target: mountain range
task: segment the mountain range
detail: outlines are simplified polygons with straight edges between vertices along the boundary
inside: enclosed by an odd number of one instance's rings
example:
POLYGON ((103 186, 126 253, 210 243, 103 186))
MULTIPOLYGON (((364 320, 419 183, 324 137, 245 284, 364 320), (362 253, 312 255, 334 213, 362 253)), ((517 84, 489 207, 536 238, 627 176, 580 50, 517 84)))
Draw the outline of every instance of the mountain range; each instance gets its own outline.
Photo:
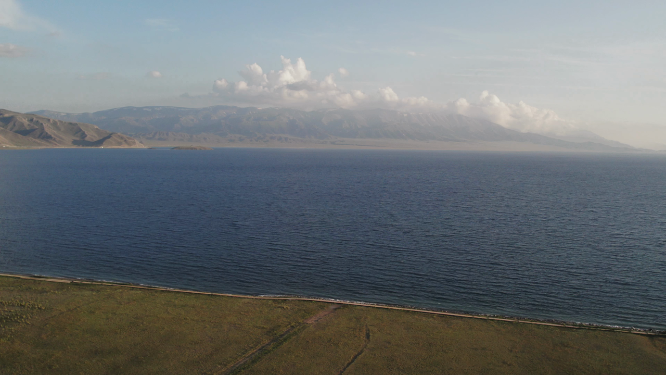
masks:
POLYGON ((125 148, 141 148, 145 146, 135 139, 126 135, 101 129, 95 125, 58 120, 33 114, 24 114, 0 109, 0 147, 102 147, 125 148))
POLYGON ((231 142, 258 142, 266 140, 288 142, 296 140, 308 140, 312 143, 323 143, 350 139, 455 142, 514 142, 554 147, 569 150, 624 151, 633 150, 631 146, 605 139, 593 133, 585 132, 581 136, 562 139, 531 133, 523 133, 506 128, 486 120, 446 113, 406 113, 382 109, 366 110, 348 110, 340 109, 309 111, 281 108, 243 108, 231 106, 216 106, 204 108, 157 107, 126 107, 90 113, 77 114, 48 111, 39 111, 34 113, 47 117, 68 121, 91 123, 106 129, 131 135, 145 142, 224 144, 231 142))
POLYGON ((636 151, 633 147, 603 138, 591 132, 581 132, 582 137, 570 136, 567 140, 531 133, 522 133, 482 119, 472 118, 456 114, 431 112, 427 113, 408 113, 382 109, 360 110, 330 109, 326 110, 306 111, 284 108, 244 108, 232 106, 217 106, 204 108, 156 107, 125 107, 89 113, 67 113, 51 111, 38 111, 33 113, 42 116, 65 121, 94 124, 110 131, 128 134, 147 144, 161 144, 198 143, 210 145, 225 145, 231 142, 289 142, 298 141, 316 144, 337 144, 345 140, 379 140, 392 141, 466 143, 488 143, 503 142, 544 146, 553 149, 589 151, 636 151))

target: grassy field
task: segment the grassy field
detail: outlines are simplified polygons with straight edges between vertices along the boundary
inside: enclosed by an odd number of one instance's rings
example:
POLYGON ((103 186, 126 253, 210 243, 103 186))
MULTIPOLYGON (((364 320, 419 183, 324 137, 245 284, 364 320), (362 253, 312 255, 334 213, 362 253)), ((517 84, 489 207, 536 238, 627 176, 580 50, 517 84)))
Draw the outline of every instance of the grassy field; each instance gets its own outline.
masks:
POLYGON ((416 312, 305 301, 270 300, 206 295, 113 286, 28 280, 11 277, 0 277, 0 374, 342 374, 485 374, 666 374, 666 337, 582 329, 576 329, 455 317, 416 312))

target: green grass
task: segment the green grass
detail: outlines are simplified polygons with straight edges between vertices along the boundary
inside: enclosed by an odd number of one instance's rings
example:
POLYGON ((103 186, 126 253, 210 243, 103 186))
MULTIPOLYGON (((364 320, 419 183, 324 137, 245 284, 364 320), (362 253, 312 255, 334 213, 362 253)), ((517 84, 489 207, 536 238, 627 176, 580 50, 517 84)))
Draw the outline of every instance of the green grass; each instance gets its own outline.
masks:
POLYGON ((59 283, 0 276, 0 374, 222 374, 228 372, 239 360, 256 351, 256 355, 233 371, 239 374, 337 374, 346 367, 345 374, 399 374, 410 373, 465 374, 653 374, 666 373, 666 337, 647 336, 618 332, 555 327, 454 317, 415 312, 345 305, 313 324, 303 323, 306 319, 328 308, 329 304, 322 302, 268 300, 205 295, 76 283, 59 283))

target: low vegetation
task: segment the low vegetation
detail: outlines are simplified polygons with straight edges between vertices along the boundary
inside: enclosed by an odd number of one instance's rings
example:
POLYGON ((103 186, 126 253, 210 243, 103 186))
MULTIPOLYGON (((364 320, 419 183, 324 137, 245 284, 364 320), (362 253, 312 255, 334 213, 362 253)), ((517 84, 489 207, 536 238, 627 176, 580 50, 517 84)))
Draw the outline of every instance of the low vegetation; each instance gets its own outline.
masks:
POLYGON ((0 277, 0 374, 148 374, 393 374, 416 373, 459 374, 463 373, 516 374, 649 374, 666 373, 666 337, 583 329, 577 329, 446 316, 415 312, 319 302, 241 298, 115 286, 0 277))

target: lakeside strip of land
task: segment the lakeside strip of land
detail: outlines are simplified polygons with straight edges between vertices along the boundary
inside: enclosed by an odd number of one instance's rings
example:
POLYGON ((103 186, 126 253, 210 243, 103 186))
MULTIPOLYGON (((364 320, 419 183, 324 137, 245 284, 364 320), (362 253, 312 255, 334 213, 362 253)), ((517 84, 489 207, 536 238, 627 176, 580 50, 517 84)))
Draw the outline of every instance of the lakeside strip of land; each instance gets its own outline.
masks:
MULTIPOLYGON (((616 151, 605 149, 587 149, 583 148, 577 149, 565 148, 552 145, 542 145, 523 142, 499 141, 495 142, 473 141, 428 141, 371 139, 341 139, 326 141, 321 141, 306 139, 291 138, 289 142, 263 141, 253 141, 201 142, 195 143, 183 141, 157 141, 143 140, 144 145, 148 148, 198 147, 215 148, 257 148, 280 149, 311 149, 334 150, 400 150, 423 151, 455 151, 478 152, 542 152, 573 153, 609 153, 659 155, 663 154, 666 150, 659 151, 644 149, 636 149, 620 151, 616 151)), ((51 148, 92 149, 96 148, 111 149, 120 149, 125 147, 82 147, 66 146, 48 147, 2 146, 0 150, 31 150, 51 148)))
POLYGON ((0 273, 0 277, 13 277, 25 279, 64 283, 76 283, 123 287, 204 295, 270 300, 282 300, 319 302, 355 306, 369 307, 393 310, 398 310, 440 315, 465 318, 489 320, 517 323, 549 326, 574 329, 584 329, 630 333, 632 334, 666 336, 666 331, 662 330, 617 326, 613 326, 581 322, 572 322, 553 320, 482 314, 464 313, 396 305, 368 302, 344 300, 340 299, 285 295, 249 295, 209 292, 129 283, 75 278, 20 274, 0 273))
POLYGON ((444 373, 549 374, 568 373, 641 374, 666 373, 666 336, 611 328, 591 327, 432 311, 400 307, 296 297, 246 296, 181 290, 101 281, 2 274, 0 280, 0 373, 25 374, 117 373, 250 374, 284 373, 323 374, 404 373, 444 373))

